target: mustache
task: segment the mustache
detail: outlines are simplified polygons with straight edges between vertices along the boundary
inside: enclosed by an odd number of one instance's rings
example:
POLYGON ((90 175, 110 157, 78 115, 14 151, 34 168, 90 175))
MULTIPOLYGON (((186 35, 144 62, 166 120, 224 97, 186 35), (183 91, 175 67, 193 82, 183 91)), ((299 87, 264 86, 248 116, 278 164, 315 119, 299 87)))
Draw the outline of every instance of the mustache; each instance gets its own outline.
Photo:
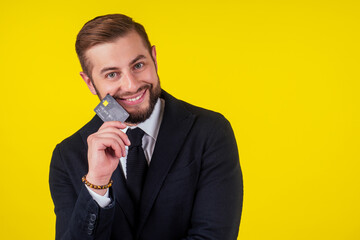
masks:
POLYGON ((143 90, 150 89, 151 87, 151 85, 145 85, 139 88, 134 92, 127 92, 123 93, 120 95, 115 94, 113 97, 116 99, 116 98, 121 99, 123 99, 129 96, 131 96, 143 91, 143 90))

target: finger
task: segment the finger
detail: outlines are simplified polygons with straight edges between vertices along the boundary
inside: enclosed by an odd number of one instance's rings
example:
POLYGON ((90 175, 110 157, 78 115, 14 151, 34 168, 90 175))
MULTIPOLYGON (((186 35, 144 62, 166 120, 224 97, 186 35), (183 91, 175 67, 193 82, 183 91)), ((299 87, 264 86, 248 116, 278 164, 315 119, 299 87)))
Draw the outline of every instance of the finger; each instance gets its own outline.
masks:
POLYGON ((97 133, 89 136, 88 140, 89 146, 97 150, 105 150, 106 148, 119 146, 121 151, 119 154, 118 149, 119 148, 114 149, 116 153, 116 156, 125 156, 126 154, 125 145, 121 137, 115 133, 113 132, 106 132, 102 133, 97 133), (116 145, 112 144, 116 141, 116 145))
POLYGON ((113 127, 117 128, 122 129, 126 128, 128 126, 124 123, 119 121, 107 121, 109 122, 104 122, 104 124, 102 124, 102 125, 99 129, 99 130, 105 128, 109 127, 113 127))
POLYGON ((108 128, 104 128, 98 131, 99 132, 95 133, 100 135, 106 133, 112 133, 116 134, 122 139, 125 144, 125 145, 130 146, 130 142, 128 137, 126 133, 125 133, 121 130, 117 128, 113 127, 106 127, 108 128))
POLYGON ((102 150, 106 152, 107 153, 114 153, 110 155, 112 155, 117 158, 124 157, 126 153, 125 148, 125 146, 122 141, 117 141, 117 139, 115 138, 108 137, 104 138, 99 138, 100 142, 101 145, 102 143, 102 147, 99 148, 99 150, 102 150), (110 148, 113 151, 109 151, 110 148))

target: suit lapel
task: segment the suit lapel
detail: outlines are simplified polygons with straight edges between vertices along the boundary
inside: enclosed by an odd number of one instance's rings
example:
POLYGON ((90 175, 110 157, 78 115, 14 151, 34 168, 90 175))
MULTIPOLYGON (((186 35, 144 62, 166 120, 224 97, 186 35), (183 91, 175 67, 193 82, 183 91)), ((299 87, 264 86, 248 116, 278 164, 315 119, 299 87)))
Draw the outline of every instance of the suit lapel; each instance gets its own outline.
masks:
POLYGON ((113 189, 113 193, 117 203, 119 204, 122 210, 129 222, 132 228, 134 229, 135 225, 135 210, 133 202, 130 197, 128 190, 127 191, 126 181, 121 168, 120 164, 114 172, 112 176, 114 183, 112 187, 113 189))
POLYGON ((137 239, 147 219, 151 209, 163 183, 173 163, 176 158, 181 147, 194 121, 194 116, 181 105, 179 101, 169 95, 165 92, 163 92, 163 97, 165 100, 165 108, 163 118, 154 151, 148 171, 144 187, 142 193, 140 208, 140 221, 137 233, 137 239))

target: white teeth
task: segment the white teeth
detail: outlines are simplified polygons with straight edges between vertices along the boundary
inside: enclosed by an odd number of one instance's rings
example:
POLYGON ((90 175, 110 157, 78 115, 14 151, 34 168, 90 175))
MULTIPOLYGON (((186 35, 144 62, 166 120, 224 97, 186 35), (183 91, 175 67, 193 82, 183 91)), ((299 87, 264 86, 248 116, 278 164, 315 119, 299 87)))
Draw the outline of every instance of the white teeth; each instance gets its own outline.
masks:
POLYGON ((132 102, 137 100, 141 98, 142 94, 137 97, 129 99, 125 99, 128 101, 132 102))

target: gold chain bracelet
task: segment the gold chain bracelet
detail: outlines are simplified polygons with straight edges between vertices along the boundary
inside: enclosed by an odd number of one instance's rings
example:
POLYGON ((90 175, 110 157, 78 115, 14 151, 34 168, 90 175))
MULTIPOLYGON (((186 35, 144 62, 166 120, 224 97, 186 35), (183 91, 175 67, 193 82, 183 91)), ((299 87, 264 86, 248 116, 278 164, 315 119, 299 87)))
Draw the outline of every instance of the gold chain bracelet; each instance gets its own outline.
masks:
POLYGON ((86 180, 86 176, 85 174, 82 178, 82 182, 89 187, 95 189, 106 189, 112 186, 113 182, 113 180, 110 180, 108 184, 104 185, 95 185, 91 183, 86 180))

